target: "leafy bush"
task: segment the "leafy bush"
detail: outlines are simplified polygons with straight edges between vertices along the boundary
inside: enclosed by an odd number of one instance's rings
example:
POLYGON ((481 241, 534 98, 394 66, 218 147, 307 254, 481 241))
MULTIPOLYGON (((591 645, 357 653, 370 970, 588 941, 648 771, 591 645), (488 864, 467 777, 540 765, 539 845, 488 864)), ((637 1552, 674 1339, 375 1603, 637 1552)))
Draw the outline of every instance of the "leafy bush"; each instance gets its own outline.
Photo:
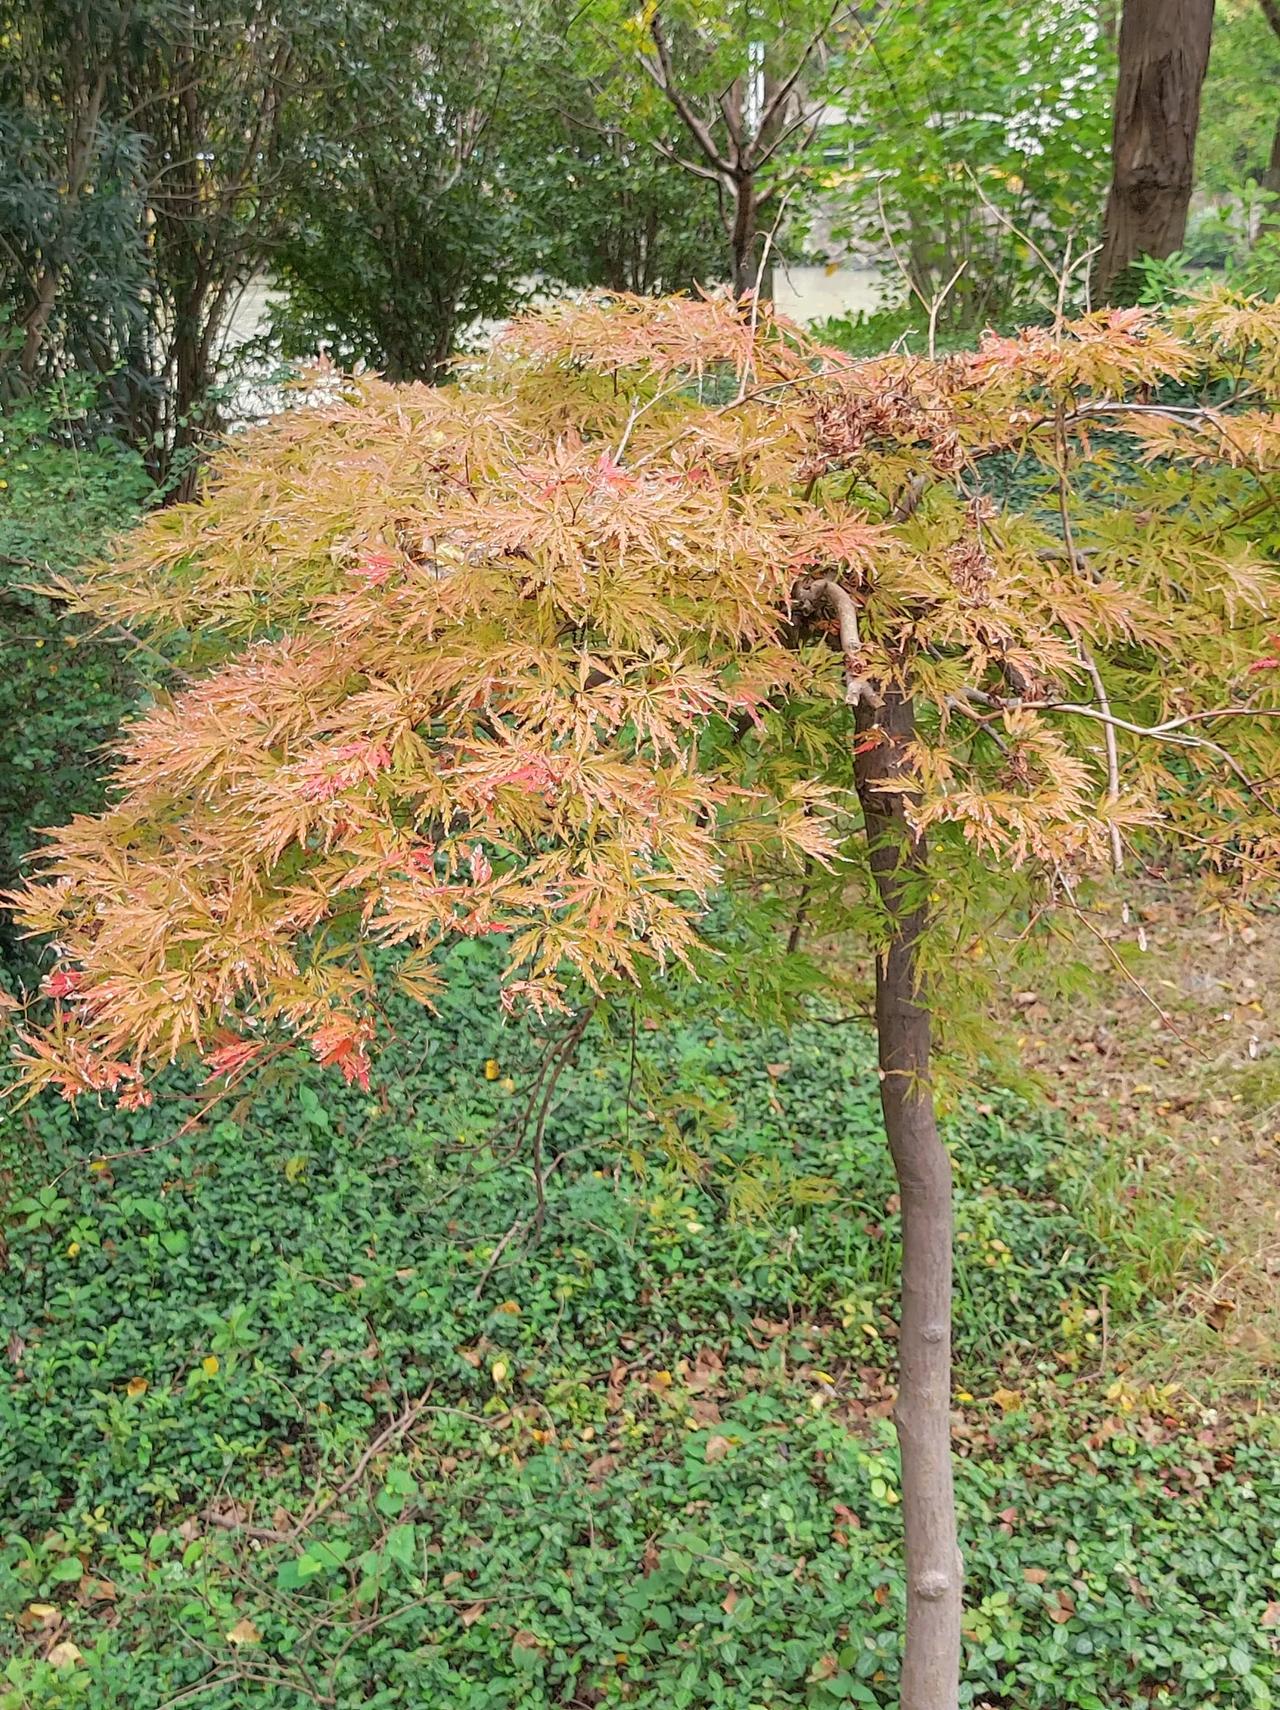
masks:
POLYGON ((1107 177, 1113 56, 1098 34, 1096 9, 1071 0, 1012 9, 993 0, 920 0, 887 12, 876 26, 872 51, 855 32, 847 64, 837 55, 830 70, 830 96, 849 115, 826 131, 828 168, 819 181, 833 210, 832 237, 869 245, 883 257, 887 285, 905 302, 930 301, 946 292, 938 323, 944 328, 1006 327, 1053 309, 1058 289, 1053 273, 1083 256, 1093 238, 1107 177))
POLYGON ((149 484, 140 458, 108 439, 79 444, 75 429, 92 400, 70 389, 10 409, 0 416, 0 640, 4 665, 0 698, 0 883, 11 884, 38 828, 103 806, 101 748, 116 732, 138 694, 138 676, 128 642, 94 637, 85 623, 63 621, 55 605, 31 589, 55 574, 71 572, 135 517, 145 504, 149 484))
MULTIPOLYGON (((478 1710, 599 1704, 697 1709, 893 1703, 901 1593, 896 1453, 886 1415, 897 1233, 869 1044, 861 1030, 814 1020, 786 1033, 685 1007, 660 1031, 593 1032, 560 1083, 545 1139, 546 1225, 534 1242, 531 1158, 517 1131, 547 1040, 500 1022, 494 948, 466 942, 451 954, 438 1018, 397 999, 373 1095, 340 1085, 309 1062, 284 1060, 247 1099, 176 1135, 193 1096, 176 1081, 136 1115, 40 1104, 5 1118, 15 1194, 2 1296, 9 1355, 0 1402, 0 1484, 11 1531, 0 1557, 9 1687, 0 1705, 160 1706, 192 1688, 209 1706, 408 1705, 478 1710)), ((1005 1094, 955 1112, 962 1298, 960 1492, 972 1589, 965 1702, 1030 1706, 1268 1706, 1280 1462, 1274 1446, 1117 1390, 1098 1404, 1074 1381, 1098 1363, 1095 1301, 1110 1279, 1107 1255, 1068 1207, 1086 1162, 1068 1158, 1057 1124, 1005 1094)))
POLYGON ((1280 296, 1280 229, 1264 230, 1256 236, 1250 236, 1251 219, 1247 208, 1226 210, 1203 218, 1190 229, 1184 249, 1165 259, 1142 258, 1135 265, 1139 285, 1138 298, 1142 303, 1163 306, 1184 303, 1203 287, 1207 277, 1219 277, 1230 289, 1270 299, 1280 296))

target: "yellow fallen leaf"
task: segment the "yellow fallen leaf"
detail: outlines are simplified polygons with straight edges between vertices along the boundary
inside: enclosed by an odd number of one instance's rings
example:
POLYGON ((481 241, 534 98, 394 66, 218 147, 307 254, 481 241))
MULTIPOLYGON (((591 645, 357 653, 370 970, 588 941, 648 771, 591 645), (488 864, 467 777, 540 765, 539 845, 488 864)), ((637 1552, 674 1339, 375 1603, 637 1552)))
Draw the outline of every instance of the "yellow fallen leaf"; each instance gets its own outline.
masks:
POLYGON ((46 1659, 55 1669, 76 1665, 82 1658, 82 1652, 74 1643, 68 1640, 64 1640, 51 1648, 46 1659))
POLYGON ((487 1081, 495 1081, 500 1077, 501 1069, 498 1060, 491 1058, 484 1063, 484 1076, 487 1081))
POLYGON ((999 1387, 992 1392, 990 1399, 998 1405, 1003 1413, 1009 1413, 1021 1407, 1022 1403, 1022 1392, 999 1387))
POLYGON ((126 1393, 131 1397, 138 1397, 146 1393, 148 1386, 148 1381, 141 1377, 134 1377, 127 1382, 126 1393))
POLYGON ((71 1258, 77 1257, 81 1250, 80 1244, 76 1241, 71 1241, 67 1248, 67 1256, 71 1258))
POLYGON ((247 1617, 243 1617, 227 1632, 226 1636, 229 1642, 236 1646, 244 1646, 255 1645, 261 1642, 261 1634, 252 1621, 247 1617))
POLYGON ((490 1368, 493 1381, 496 1386, 501 1386, 507 1377, 509 1369, 506 1360, 495 1360, 490 1368))
POLYGON ((202 1370, 206 1375, 211 1377, 217 1375, 220 1369, 220 1362, 217 1356, 213 1355, 209 1355, 204 1358, 201 1363, 202 1370))

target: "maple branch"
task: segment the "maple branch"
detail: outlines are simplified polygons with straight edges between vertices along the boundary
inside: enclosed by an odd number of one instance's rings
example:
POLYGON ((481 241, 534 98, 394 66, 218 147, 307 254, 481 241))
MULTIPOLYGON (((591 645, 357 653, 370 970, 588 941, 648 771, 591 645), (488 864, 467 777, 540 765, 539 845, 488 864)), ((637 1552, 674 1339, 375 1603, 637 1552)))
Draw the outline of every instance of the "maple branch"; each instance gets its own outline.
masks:
MULTIPOLYGON (((1065 552, 1072 567, 1096 581, 1087 562, 1077 553, 1070 513, 1067 477, 1067 440, 1063 408, 1060 404, 1056 426, 1057 484, 1059 508, 1065 552)), ((1111 710, 1108 694, 1096 658, 1082 636, 1076 636, 1077 654, 1091 681, 1100 710, 1109 717, 1111 710)), ((1120 772, 1115 727, 1108 722, 1104 727, 1104 743, 1108 780, 1108 801, 1118 802, 1120 794, 1120 772)), ((1118 874, 1123 870, 1124 856, 1119 827, 1112 821, 1109 828, 1113 870, 1118 874)))
POLYGON ((901 523, 909 519, 919 507, 927 487, 927 478, 924 474, 918 473, 910 477, 902 493, 892 506, 888 514, 888 520, 892 523, 901 523))
POLYGON ((1280 708, 1263 708, 1244 706, 1228 706, 1180 715, 1152 726, 1143 726, 1090 706, 1064 701, 1020 701, 1010 704, 1011 709, 1036 711, 1045 710, 1063 711, 1110 722, 1117 728, 1144 737, 1165 737, 1187 725, 1224 717, 1250 717, 1267 718, 1280 716, 1280 708))
POLYGON ((1163 741, 1189 749, 1203 749, 1218 755, 1247 792, 1271 808, 1256 780, 1252 779, 1229 751, 1210 738, 1177 733, 1188 725, 1222 717, 1280 717, 1280 708, 1227 707, 1182 715, 1153 726, 1144 726, 1093 706, 1065 701, 1014 701, 1003 703, 979 690, 965 689, 965 697, 982 704, 1014 711, 1055 711, 1086 718, 1142 738, 1163 741))
POLYGON ((845 589, 832 578, 824 577, 808 582, 803 590, 802 599, 825 595, 837 618, 846 672, 846 704, 855 707, 864 703, 876 709, 884 705, 883 698, 875 687, 860 673, 859 662, 861 642, 856 603, 845 589))

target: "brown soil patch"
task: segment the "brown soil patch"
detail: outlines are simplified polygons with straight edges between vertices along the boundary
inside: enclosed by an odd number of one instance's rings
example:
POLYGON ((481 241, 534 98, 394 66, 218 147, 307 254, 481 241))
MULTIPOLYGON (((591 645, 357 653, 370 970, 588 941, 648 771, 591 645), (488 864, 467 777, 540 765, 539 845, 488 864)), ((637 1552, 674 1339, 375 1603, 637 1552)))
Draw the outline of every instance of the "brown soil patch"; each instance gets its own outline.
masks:
POLYGON ((1118 1150, 1117 1220, 1127 1196, 1136 1213, 1129 1233, 1150 1231, 1154 1263, 1161 1239, 1177 1244, 1179 1218, 1163 1231, 1149 1207, 1139 1230, 1138 1201, 1183 1198, 1181 1229, 1189 1216, 1201 1225, 1201 1253, 1186 1254, 1172 1316, 1177 1338, 1192 1370, 1254 1388, 1265 1384, 1267 1369, 1280 1364, 1280 914, 1260 916, 1249 926, 1231 932, 1202 908, 1193 889, 1164 881, 1103 903, 1090 917, 1093 933, 1083 933, 1080 953, 1097 975, 1084 997, 1052 998, 1049 970, 1040 989, 1015 994, 1021 1021, 1020 1055, 1064 1112, 1099 1126, 1118 1150))

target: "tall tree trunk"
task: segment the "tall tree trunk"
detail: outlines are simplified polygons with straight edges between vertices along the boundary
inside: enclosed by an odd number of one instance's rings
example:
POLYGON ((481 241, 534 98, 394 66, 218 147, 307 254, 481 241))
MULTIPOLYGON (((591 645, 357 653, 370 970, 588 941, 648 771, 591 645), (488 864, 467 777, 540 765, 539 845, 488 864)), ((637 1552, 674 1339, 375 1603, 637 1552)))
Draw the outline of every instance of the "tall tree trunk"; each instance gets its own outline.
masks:
MULTIPOLYGON (((1277 117, 1268 164, 1260 182, 1261 189, 1274 199, 1264 207, 1259 229, 1259 235, 1280 231, 1280 117, 1277 117)), ((1276 37, 1280 41, 1280 0, 1260 0, 1263 12, 1276 37)))
POLYGON ((906 693, 890 689, 880 710, 859 704, 856 774, 874 880, 890 933, 876 968, 876 1013, 883 1117, 900 1195, 903 1246, 899 1348, 900 1371, 895 1420, 901 1455, 907 1604, 900 1710, 957 1710, 963 1577, 954 1506, 950 1434, 952 1247, 951 1166, 938 1132, 930 1083, 930 1019, 921 994, 919 949, 927 918, 927 849, 908 821, 908 752, 915 730, 914 705, 906 693))
POLYGON ((730 242, 734 295, 739 298, 756 289, 760 270, 760 259, 757 253, 757 222, 756 187, 753 174, 745 173, 734 180, 730 242))
POLYGON ((1209 56, 1214 7, 1213 0, 1124 0, 1119 40, 1119 71, 1113 125, 1112 182, 1105 215, 1103 243, 1095 268, 1094 292, 1099 301, 1110 300, 1127 269, 1140 257, 1164 258, 1179 248, 1184 238, 1191 192, 1201 90, 1209 56))
POLYGON ((1275 126, 1268 165, 1260 181, 1260 188, 1273 199, 1264 207, 1259 226, 1259 235, 1280 230, 1280 117, 1275 126))

